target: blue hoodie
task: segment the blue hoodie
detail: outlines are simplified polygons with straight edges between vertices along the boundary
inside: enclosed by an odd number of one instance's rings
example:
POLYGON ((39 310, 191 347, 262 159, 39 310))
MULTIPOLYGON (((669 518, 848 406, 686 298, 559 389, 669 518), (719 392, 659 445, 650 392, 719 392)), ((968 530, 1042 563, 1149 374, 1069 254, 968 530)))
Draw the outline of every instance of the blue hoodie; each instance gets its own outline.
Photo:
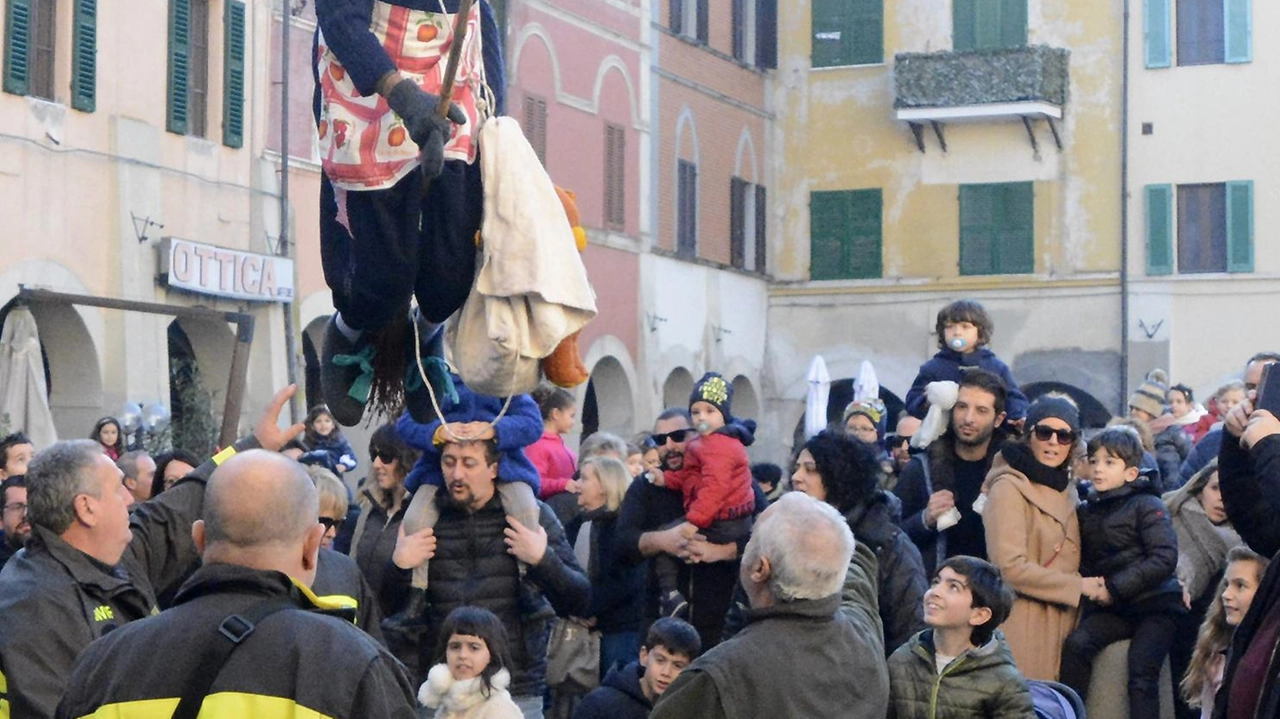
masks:
POLYGON ((1006 411, 1008 420, 1017 420, 1025 418, 1029 403, 1027 398, 1021 391, 1008 366, 991 351, 984 347, 967 356, 949 348, 940 350, 934 357, 922 365, 905 399, 906 411, 913 416, 923 420, 927 411, 925 389, 929 383, 937 381, 962 381, 965 371, 976 367, 993 373, 1002 379, 1007 389, 1006 411))

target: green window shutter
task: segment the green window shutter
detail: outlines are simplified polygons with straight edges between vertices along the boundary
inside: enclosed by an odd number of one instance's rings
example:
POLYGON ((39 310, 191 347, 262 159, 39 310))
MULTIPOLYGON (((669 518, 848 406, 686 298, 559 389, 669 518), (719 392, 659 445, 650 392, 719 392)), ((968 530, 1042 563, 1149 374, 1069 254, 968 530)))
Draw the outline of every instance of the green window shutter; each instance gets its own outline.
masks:
POLYGON ((223 145, 238 149, 243 146, 245 90, 245 37, 246 13, 244 3, 237 0, 229 0, 226 5, 224 21, 224 91, 223 114, 223 145))
POLYGON ((7 10, 5 24, 5 48, 3 90, 11 94, 26 95, 29 91, 29 81, 31 46, 31 0, 7 0, 7 10))
POLYGON ((853 6, 842 32, 846 54, 850 64, 878 64, 884 61, 883 0, 845 0, 853 6))
POLYGON ((93 112, 96 108, 96 12, 97 0, 75 0, 73 24, 72 92, 72 108, 85 112, 93 112))
POLYGON ((1034 272, 1034 187, 1031 182, 970 185, 961 185, 959 194, 960 214, 960 274, 965 275, 1008 274, 1026 274, 1034 272))
POLYGON ((1027 0, 1002 0, 997 5, 999 9, 999 21, 998 25, 1000 32, 999 47, 1021 47, 1027 44, 1027 0))
POLYGON ((1225 35, 1224 42, 1226 63, 1246 63, 1251 61, 1252 57, 1251 28, 1251 0, 1224 0, 1224 21, 1225 35))
POLYGON ((1227 272, 1252 272, 1254 268, 1253 247, 1253 181, 1226 182, 1227 201, 1226 205, 1227 239, 1227 272))
POLYGON ((1029 182, 1006 184, 999 186, 998 197, 1001 219, 995 233, 995 272, 1002 274, 1029 274, 1034 272, 1034 184, 1029 182))
POLYGON ((811 248, 810 279, 815 280, 840 279, 846 277, 844 269, 847 263, 848 247, 846 236, 849 226, 849 205, 846 192, 840 191, 811 192, 810 209, 810 228, 811 248))
POLYGON ((188 130, 189 97, 190 47, 190 0, 169 0, 168 76, 166 129, 170 132, 178 134, 186 134, 188 130))
POLYGON ((880 189, 857 190, 849 193, 849 208, 848 277, 854 279, 874 279, 882 277, 882 193, 880 189))
POLYGON ((848 55, 847 34, 848 20, 850 16, 849 0, 813 0, 811 11, 812 30, 811 63, 813 67, 831 67, 851 64, 851 59, 848 55))
POLYGON ((1163 185, 1146 185, 1145 191, 1146 239, 1146 272, 1150 277, 1173 274, 1173 185, 1163 185))
POLYGON ((1145 63, 1146 68, 1169 68, 1172 62, 1171 41, 1171 25, 1170 0, 1143 0, 1144 45, 1145 63))
POLYGON ((977 3, 981 0, 953 0, 953 49, 957 51, 971 50, 977 48, 977 3))

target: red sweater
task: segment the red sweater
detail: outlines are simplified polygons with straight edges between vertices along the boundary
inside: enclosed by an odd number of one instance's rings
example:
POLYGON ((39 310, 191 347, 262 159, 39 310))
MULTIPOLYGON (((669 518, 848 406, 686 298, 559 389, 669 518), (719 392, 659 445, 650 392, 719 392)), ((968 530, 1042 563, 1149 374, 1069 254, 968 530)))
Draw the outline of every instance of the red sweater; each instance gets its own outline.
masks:
POLYGON ((525 448, 525 454, 540 474, 540 498, 545 499, 565 491, 568 482, 572 480, 576 472, 576 460, 572 451, 567 448, 561 436, 554 432, 544 431, 543 435, 532 444, 525 448))
POLYGON ((751 516, 754 509, 754 494, 748 456, 742 442, 734 436, 717 432, 691 440, 686 447, 683 466, 680 470, 669 470, 664 473, 666 487, 682 492, 687 521, 702 529, 708 528, 713 522, 731 520, 751 516))

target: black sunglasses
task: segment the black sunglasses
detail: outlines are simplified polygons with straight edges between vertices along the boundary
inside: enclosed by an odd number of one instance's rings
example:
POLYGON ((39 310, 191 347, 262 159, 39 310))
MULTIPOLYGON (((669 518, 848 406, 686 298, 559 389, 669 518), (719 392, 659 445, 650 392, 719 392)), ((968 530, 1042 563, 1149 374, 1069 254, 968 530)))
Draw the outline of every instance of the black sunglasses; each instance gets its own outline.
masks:
POLYGON ((911 441, 913 435, 905 435, 891 434, 886 437, 886 446, 892 448, 898 447, 911 441))
POLYGON ((318 522, 325 527, 326 534, 330 530, 340 530, 345 521, 346 520, 341 518, 337 519, 323 516, 318 518, 318 522))
POLYGON ((370 459, 371 463, 375 460, 379 459, 385 464, 391 464, 400 459, 400 455, 398 453, 387 450, 370 450, 370 459))
POLYGON ((1031 430, 1038 441, 1047 442, 1052 437, 1056 436, 1058 444, 1065 445, 1073 444, 1077 436, 1073 430, 1067 429, 1055 429, 1047 426, 1039 425, 1035 425, 1031 430))
POLYGON ((677 444, 683 442, 697 430, 687 428, 660 434, 653 434, 651 438, 657 448, 665 445, 669 439, 677 444))

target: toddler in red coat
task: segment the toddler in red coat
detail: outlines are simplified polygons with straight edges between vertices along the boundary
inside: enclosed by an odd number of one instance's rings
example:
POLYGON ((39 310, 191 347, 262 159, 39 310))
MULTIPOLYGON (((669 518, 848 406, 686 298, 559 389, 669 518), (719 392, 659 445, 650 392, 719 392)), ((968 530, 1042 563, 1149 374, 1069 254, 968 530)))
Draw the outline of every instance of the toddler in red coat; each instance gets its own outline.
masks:
MULTIPOLYGON (((662 473, 665 487, 682 492, 685 517, 678 525, 686 539, 700 533, 712 544, 744 542, 750 534, 755 506, 750 462, 745 448, 754 442, 755 421, 734 419, 730 411, 733 388, 720 374, 708 371, 695 386, 690 398, 690 414, 698 435, 686 445, 683 467, 662 473)), ((688 601, 678 590, 678 564, 676 558, 666 555, 657 555, 654 567, 664 616, 682 616, 688 615, 688 601)))

